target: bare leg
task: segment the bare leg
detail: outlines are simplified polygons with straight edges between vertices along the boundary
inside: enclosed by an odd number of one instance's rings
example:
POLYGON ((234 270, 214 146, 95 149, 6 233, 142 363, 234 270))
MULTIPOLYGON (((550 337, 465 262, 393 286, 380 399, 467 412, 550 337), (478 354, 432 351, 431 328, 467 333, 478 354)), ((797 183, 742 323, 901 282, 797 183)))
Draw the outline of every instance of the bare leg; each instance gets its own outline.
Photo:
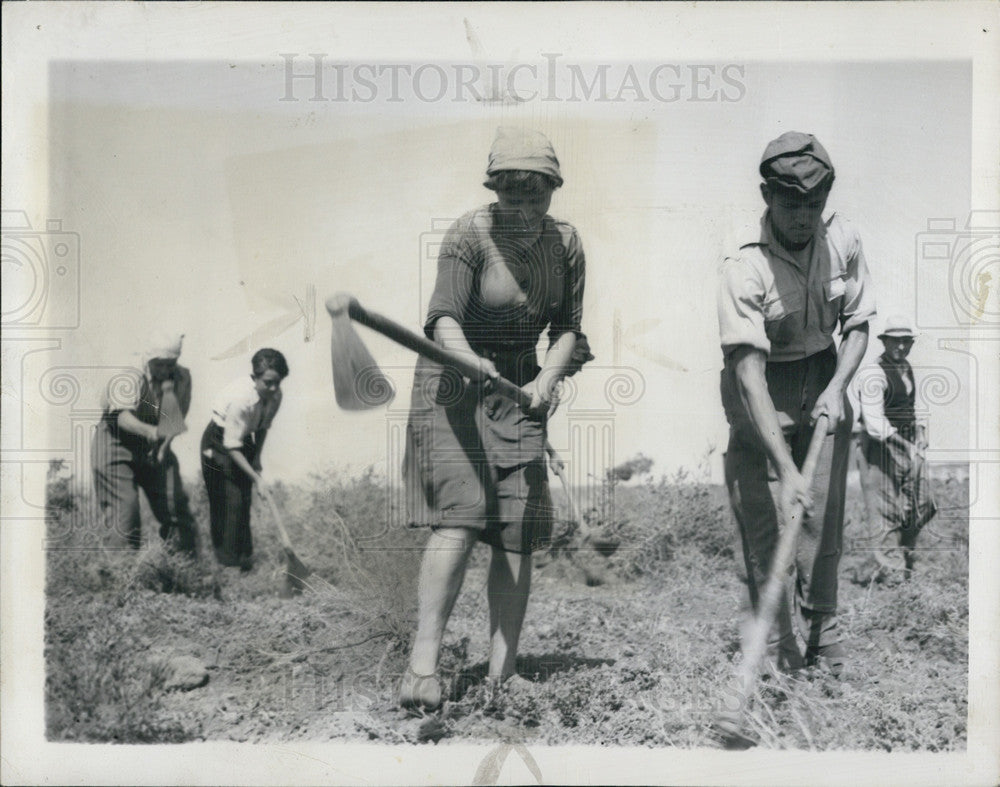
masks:
POLYGON ((488 596, 490 612, 491 645, 489 667, 489 677, 502 680, 515 673, 518 642, 525 615, 531 580, 531 556, 509 552, 493 547, 488 586, 488 596))
POLYGON ((418 675, 431 675, 436 671, 440 648, 445 628, 461 588, 469 555, 476 542, 476 531, 463 528, 450 528, 442 531, 432 531, 424 550, 418 587, 418 599, 419 607, 417 632, 410 658, 410 669, 418 675))

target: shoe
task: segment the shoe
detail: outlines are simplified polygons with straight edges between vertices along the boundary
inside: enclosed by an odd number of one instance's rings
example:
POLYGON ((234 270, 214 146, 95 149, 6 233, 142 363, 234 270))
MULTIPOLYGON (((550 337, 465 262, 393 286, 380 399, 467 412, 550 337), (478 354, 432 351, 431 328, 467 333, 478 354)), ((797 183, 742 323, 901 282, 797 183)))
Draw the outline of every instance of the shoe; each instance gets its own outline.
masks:
POLYGON ((799 645, 793 633, 778 640, 773 640, 768 643, 764 664, 767 670, 789 674, 794 674, 804 668, 805 662, 799 645))
POLYGON ((398 697, 399 707, 408 710, 418 710, 424 712, 431 712, 440 708, 442 704, 442 693, 441 686, 436 673, 428 675, 419 675, 408 665, 401 682, 398 697))
POLYGON ((782 647, 773 658, 767 659, 775 665, 776 669, 781 672, 787 674, 793 674, 802 670, 805 666, 805 661, 797 646, 792 649, 782 647))
POLYGON ((827 669, 835 677, 840 677, 848 659, 848 651, 839 641, 825 646, 811 646, 807 648, 805 660, 806 666, 816 666, 827 669))

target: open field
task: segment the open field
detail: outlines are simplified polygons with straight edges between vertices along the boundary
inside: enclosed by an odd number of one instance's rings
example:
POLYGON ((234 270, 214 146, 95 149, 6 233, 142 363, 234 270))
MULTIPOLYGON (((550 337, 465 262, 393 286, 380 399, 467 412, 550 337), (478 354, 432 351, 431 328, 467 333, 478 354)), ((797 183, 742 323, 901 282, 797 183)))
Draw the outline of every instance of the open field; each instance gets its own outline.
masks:
MULTIPOLYGON (((661 747, 715 746, 709 727, 738 655, 739 607, 743 592, 737 573, 734 532, 721 489, 683 476, 614 487, 613 502, 590 515, 622 545, 610 556, 585 548, 569 526, 550 553, 540 554, 520 652, 519 674, 506 691, 491 693, 483 681, 487 644, 486 547, 478 548, 445 639, 441 674, 449 681, 450 699, 441 712, 426 718, 407 717, 393 704, 415 619, 415 585, 423 533, 385 524, 391 507, 382 481, 370 475, 354 480, 316 478, 302 488, 278 488, 276 497, 296 551, 313 572, 305 594, 284 599, 281 548, 264 506, 254 508, 255 568, 246 574, 216 566, 209 550, 195 562, 170 554, 160 544, 146 510, 143 525, 153 545, 138 554, 111 549, 88 498, 72 494, 57 478, 50 488, 51 521, 46 584, 46 721, 50 740, 108 742, 358 740, 396 743, 513 740, 661 747), (208 671, 208 684, 188 691, 167 690, 171 657, 192 656, 208 671)), ((841 573, 841 624, 854 658, 839 681, 821 670, 767 679, 751 719, 762 746, 800 749, 963 750, 966 742, 968 593, 968 484, 961 475, 940 472, 934 482, 941 514, 922 535, 919 561, 912 581, 895 588, 849 581, 864 558, 860 504, 851 498, 841 573)), ((192 502, 205 542, 208 514, 203 489, 192 487, 192 502)))

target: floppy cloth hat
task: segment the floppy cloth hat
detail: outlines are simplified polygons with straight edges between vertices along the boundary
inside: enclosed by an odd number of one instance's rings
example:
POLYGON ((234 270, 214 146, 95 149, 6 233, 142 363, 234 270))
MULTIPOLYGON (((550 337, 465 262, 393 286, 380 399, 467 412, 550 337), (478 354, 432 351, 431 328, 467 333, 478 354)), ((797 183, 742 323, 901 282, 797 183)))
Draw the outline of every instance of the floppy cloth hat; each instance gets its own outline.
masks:
POLYGON ((547 175, 555 181, 557 186, 561 186, 563 182, 557 157, 548 138, 536 131, 500 127, 490 152, 487 170, 487 176, 506 170, 518 170, 535 172, 547 175))
POLYGON ((824 186, 829 187, 834 179, 834 169, 829 156, 823 147, 813 135, 791 131, 783 134, 768 144, 762 157, 759 169, 762 178, 770 185, 805 194, 824 186))
POLYGON ((147 362, 154 359, 170 359, 175 360, 180 357, 184 334, 167 331, 160 331, 151 336, 146 350, 143 354, 144 361, 147 362))

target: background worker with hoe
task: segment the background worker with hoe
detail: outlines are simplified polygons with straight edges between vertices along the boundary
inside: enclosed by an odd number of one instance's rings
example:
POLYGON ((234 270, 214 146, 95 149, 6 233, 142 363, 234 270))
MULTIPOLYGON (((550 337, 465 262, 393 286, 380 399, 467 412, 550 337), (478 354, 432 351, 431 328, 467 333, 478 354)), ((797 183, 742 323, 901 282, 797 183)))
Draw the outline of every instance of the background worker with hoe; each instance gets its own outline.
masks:
POLYGON ((153 514, 160 524, 160 535, 166 542, 192 555, 196 549, 195 526, 180 476, 178 461, 171 448, 173 438, 187 429, 184 420, 191 402, 191 374, 178 363, 184 335, 161 333, 153 338, 143 356, 142 371, 112 378, 102 396, 102 415, 92 443, 92 465, 96 496, 104 518, 113 527, 116 538, 130 548, 139 549, 142 544, 138 487, 143 489, 153 514))
POLYGON ((240 376, 224 389, 214 405, 212 417, 202 435, 201 448, 201 464, 209 502, 211 539, 217 560, 224 566, 237 566, 248 572, 253 566, 253 542, 250 524, 253 485, 263 492, 266 484, 262 475, 261 458, 264 442, 282 402, 281 382, 289 375, 289 368, 283 353, 271 348, 261 348, 251 357, 251 374, 240 376))
POLYGON ((894 316, 889 318, 879 338, 885 348, 872 373, 857 386, 863 429, 860 439, 863 460, 862 479, 874 549, 871 569, 863 579, 894 584, 909 577, 913 567, 913 551, 919 531, 936 515, 936 505, 931 498, 925 453, 928 446, 924 426, 916 418, 916 381, 908 359, 916 334, 907 317, 894 316))
MULTIPOLYGON (((828 154, 812 135, 789 131, 767 145, 760 166, 761 192, 767 206, 758 232, 722 265, 718 304, 721 344, 725 358, 720 390, 731 432, 725 462, 726 484, 742 541, 750 599, 756 610, 779 537, 779 518, 786 523, 795 509, 806 511, 794 557, 795 618, 806 646, 805 665, 822 663, 838 674, 847 655, 836 630, 838 567, 841 551, 851 424, 845 392, 865 352, 875 305, 859 235, 849 223, 835 214, 826 220, 822 216, 835 174, 828 154), (820 417, 828 430, 819 452, 814 476, 810 484, 800 471, 815 424, 820 417), (838 351, 832 336, 839 326, 842 339, 838 351)), ((777 631, 771 633, 770 650, 781 668, 796 669, 804 664, 786 592, 777 610, 777 631)))

